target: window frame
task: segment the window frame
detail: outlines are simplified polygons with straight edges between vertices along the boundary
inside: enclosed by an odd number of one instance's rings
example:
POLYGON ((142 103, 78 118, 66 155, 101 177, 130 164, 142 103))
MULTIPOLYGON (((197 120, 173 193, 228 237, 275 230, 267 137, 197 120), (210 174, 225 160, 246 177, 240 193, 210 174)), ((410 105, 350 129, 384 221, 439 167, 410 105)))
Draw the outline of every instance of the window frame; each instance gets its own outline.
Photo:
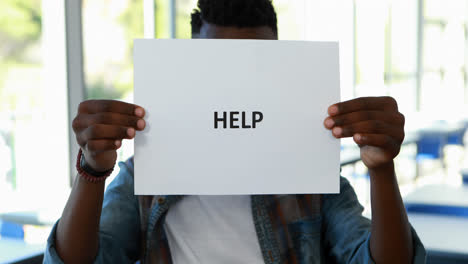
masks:
POLYGON ((69 180, 70 178, 70 187, 72 186, 76 176, 76 171, 75 166, 79 149, 75 136, 71 128, 71 121, 75 118, 79 104, 86 98, 86 92, 84 82, 83 53, 83 48, 82 17, 82 0, 65 0, 65 17, 66 55, 67 77, 68 107, 68 127, 69 147, 70 169, 69 180))

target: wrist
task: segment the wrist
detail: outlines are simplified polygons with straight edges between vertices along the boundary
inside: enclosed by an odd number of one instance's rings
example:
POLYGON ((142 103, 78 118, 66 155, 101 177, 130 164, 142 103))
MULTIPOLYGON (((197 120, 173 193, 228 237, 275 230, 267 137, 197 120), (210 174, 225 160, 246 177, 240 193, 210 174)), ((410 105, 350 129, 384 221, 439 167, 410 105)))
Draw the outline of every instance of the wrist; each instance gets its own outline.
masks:
POLYGON ((371 190, 375 193, 375 191, 379 192, 382 194, 392 190, 399 192, 399 188, 393 161, 390 163, 380 167, 376 168, 369 169, 370 181, 371 190))
POLYGON ((97 171, 92 168, 86 161, 83 153, 81 149, 80 148, 77 159, 76 168, 80 176, 86 180, 90 182, 98 182, 105 181, 106 178, 112 173, 113 169, 112 167, 111 169, 104 171, 97 171))
POLYGON ((89 174, 94 176, 97 177, 105 176, 108 172, 112 170, 112 168, 108 169, 96 169, 92 166, 89 163, 86 159, 84 153, 81 153, 80 167, 86 172, 89 174))
POLYGON ((371 177, 371 179, 384 178, 388 178, 386 179, 390 178, 388 177, 395 178, 395 171, 394 164, 393 160, 389 162, 378 166, 373 168, 368 168, 369 174, 371 177))
POLYGON ((387 162, 375 167, 369 168, 368 169, 369 171, 380 172, 385 171, 389 171, 394 170, 394 163, 392 159, 391 161, 387 162))

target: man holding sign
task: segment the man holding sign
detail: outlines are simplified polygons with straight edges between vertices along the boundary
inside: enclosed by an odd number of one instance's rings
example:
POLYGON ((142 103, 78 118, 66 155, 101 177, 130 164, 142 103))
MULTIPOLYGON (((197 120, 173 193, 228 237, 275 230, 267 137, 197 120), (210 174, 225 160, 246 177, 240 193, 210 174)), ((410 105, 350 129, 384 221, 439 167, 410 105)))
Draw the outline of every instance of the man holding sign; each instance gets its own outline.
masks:
MULTIPOLYGON (((90 100, 80 104, 73 126, 81 150, 77 167, 79 174, 61 218, 52 231, 45 256, 45 263, 133 263, 139 260, 143 263, 400 263, 425 263, 425 251, 418 237, 408 222, 396 179, 393 160, 398 154, 404 137, 404 116, 399 113, 396 101, 389 97, 366 97, 329 105, 322 110, 328 114, 321 123, 321 130, 333 135, 335 145, 339 138, 351 137, 359 145, 362 160, 369 170, 371 185, 372 221, 362 216, 363 209, 350 185, 344 178, 340 178, 340 190, 339 194, 225 195, 204 196, 156 195, 134 196, 135 187, 133 158, 122 164, 120 172, 104 194, 104 180, 114 168, 117 156, 116 150, 121 146, 122 140, 135 138, 136 133, 145 133, 150 129, 159 132, 158 124, 147 122, 160 112, 146 112, 142 106, 107 100, 90 100)), ((277 40, 276 15, 270 0, 199 0, 198 8, 192 15, 192 38, 211 39, 254 39, 277 40)), ((212 109, 207 120, 210 133, 218 133, 228 130, 259 131, 270 125, 272 118, 265 109, 212 109)), ((236 79, 236 72, 229 73, 236 79)), ((140 170, 138 162, 134 169, 140 170)), ((209 73, 203 78, 212 78, 209 73)), ((147 156, 150 162, 153 157, 147 156)), ((325 175, 332 178, 336 175, 325 175)))

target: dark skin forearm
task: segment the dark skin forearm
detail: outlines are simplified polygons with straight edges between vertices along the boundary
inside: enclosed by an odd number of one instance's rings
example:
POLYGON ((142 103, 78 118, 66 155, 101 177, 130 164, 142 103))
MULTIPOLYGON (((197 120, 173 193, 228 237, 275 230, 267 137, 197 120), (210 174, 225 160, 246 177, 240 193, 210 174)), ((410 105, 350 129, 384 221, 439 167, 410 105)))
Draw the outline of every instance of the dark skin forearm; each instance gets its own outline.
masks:
POLYGON ((392 97, 363 97, 331 105, 328 110, 329 115, 324 121, 325 127, 330 130, 336 138, 343 138, 352 137, 355 143, 360 147, 361 159, 369 170, 371 185, 372 220, 370 246, 371 254, 376 263, 411 263, 413 256, 413 248, 411 231, 396 179, 393 160, 399 153, 404 137, 404 128, 405 120, 404 115, 399 112, 397 102, 392 97))
MULTIPOLYGON (((146 127, 143 119, 145 112, 141 107, 123 102, 110 100, 90 100, 80 103, 77 115, 71 123, 78 143, 85 157, 86 162, 96 171, 108 171, 115 166, 117 155, 116 150, 120 148, 123 139, 133 139, 137 131, 141 131, 146 127)), ((76 179, 62 216, 57 227, 56 238, 56 247, 58 255, 67 263, 92 263, 98 253, 99 241, 99 224, 103 202, 105 182, 93 183, 89 182, 78 175, 76 179)))
POLYGON ((380 264, 391 263, 411 263, 413 254, 412 236, 409 223, 399 190, 394 168, 393 162, 379 168, 369 170, 371 182, 371 195, 372 221, 370 243, 370 248, 372 257, 376 263, 380 264))
POLYGON ((88 182, 81 177, 77 175, 73 188, 58 225, 56 235, 56 249, 58 254, 65 263, 92 263, 98 252, 99 230, 99 221, 102 207, 104 192, 104 182, 98 183, 92 183, 88 182))
MULTIPOLYGON (((123 102, 110 100, 88 100, 81 103, 78 108, 78 112, 72 123, 73 130, 76 136, 77 142, 81 149, 89 166, 96 171, 108 171, 115 166, 117 155, 116 150, 120 148, 123 139, 133 139, 137 131, 142 131, 146 124, 143 118, 146 112, 141 107, 123 102)), ((92 263, 98 253, 99 241, 99 224, 103 201, 105 186, 104 182, 94 183, 89 182, 78 175, 67 203, 57 227, 56 238, 56 249, 59 256, 67 263, 92 263)))

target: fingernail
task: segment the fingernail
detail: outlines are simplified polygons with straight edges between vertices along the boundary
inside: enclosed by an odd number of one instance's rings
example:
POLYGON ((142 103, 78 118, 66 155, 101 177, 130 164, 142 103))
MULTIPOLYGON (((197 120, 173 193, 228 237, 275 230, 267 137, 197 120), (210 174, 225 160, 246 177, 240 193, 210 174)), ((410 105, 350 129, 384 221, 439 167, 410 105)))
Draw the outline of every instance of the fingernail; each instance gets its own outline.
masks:
POLYGON ((325 126, 328 128, 332 128, 334 124, 334 122, 331 118, 327 118, 325 121, 325 126))
POLYGON ((121 143, 121 141, 120 140, 116 140, 114 143, 116 147, 120 147, 121 143))
POLYGON ((338 107, 334 105, 330 107, 329 108, 329 113, 330 115, 334 115, 338 113, 338 107))
POLYGON ((135 110, 135 114, 136 116, 143 117, 144 113, 144 110, 141 108, 136 108, 135 110))
POLYGON ((340 127, 334 127, 332 131, 335 136, 341 136, 341 135, 343 131, 344 130, 340 127))
POLYGON ((144 130, 145 125, 145 121, 142 119, 141 119, 137 121, 137 128, 142 130, 143 128, 144 130))
POLYGON ((127 130, 127 134, 129 137, 133 137, 135 134, 135 129, 131 128, 128 128, 127 130))

